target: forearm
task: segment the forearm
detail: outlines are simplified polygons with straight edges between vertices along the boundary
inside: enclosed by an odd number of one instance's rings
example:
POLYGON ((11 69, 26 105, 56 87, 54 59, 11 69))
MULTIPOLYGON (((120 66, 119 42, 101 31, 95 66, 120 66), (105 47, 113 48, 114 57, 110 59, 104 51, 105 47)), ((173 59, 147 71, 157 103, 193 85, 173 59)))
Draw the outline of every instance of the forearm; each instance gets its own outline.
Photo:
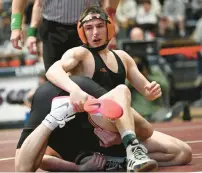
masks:
POLYGON ((103 0, 103 4, 102 2, 103 6, 103 8, 108 8, 109 7, 115 9, 117 9, 118 5, 120 1, 121 0, 103 0))
POLYGON ((58 87, 66 91, 67 92, 71 93, 73 90, 77 90, 77 92, 80 88, 79 86, 70 79, 68 74, 65 72, 60 64, 60 61, 58 61, 52 65, 49 69, 46 74, 47 79, 52 83, 58 87))
POLYGON ((103 5, 103 7, 112 19, 114 19, 114 18, 116 11, 117 8, 120 0, 104 0, 103 5))
POLYGON ((79 166, 72 162, 69 162, 59 158, 52 156, 48 155, 44 155, 40 168, 46 171, 52 171, 56 172, 60 171, 64 172, 65 171, 74 171, 78 172, 79 170, 79 166))
POLYGON ((23 14, 24 12, 25 7, 27 0, 13 0, 12 5, 12 14, 18 13, 23 14))
POLYGON ((30 27, 38 28, 39 25, 41 20, 42 12, 42 7, 40 2, 38 1, 40 0, 35 0, 35 1, 32 12, 32 17, 30 27))
POLYGON ((32 172, 36 171, 39 167, 44 154, 47 146, 47 142, 49 137, 52 131, 42 124, 41 124, 30 134, 24 142, 18 154, 18 156, 16 162, 16 171, 19 172, 32 172))

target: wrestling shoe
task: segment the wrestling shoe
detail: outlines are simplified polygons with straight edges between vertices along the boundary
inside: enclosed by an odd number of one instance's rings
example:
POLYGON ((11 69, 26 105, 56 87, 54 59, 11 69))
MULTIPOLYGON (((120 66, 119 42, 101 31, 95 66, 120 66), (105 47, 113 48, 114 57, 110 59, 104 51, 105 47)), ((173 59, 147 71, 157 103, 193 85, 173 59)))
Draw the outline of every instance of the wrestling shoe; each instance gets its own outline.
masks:
POLYGON ((60 97, 55 97, 52 101, 51 110, 50 112, 43 121, 42 123, 47 126, 50 130, 53 130, 59 125, 60 128, 64 127, 66 123, 67 122, 75 118, 75 113, 71 104, 68 96, 58 96, 60 97))
POLYGON ((103 116, 111 120, 115 120, 119 118, 123 115, 123 110, 121 106, 119 104, 112 100, 108 99, 88 99, 84 105, 84 110, 90 114, 98 116, 103 116))
POLYGON ((148 172, 156 170, 158 168, 158 164, 155 160, 151 159, 147 156, 147 150, 142 144, 136 143, 137 144, 132 144, 128 146, 126 150, 127 152, 127 172, 148 172))
MULTIPOLYGON (((122 171, 122 172, 126 170, 126 157, 121 157, 105 156, 104 154, 105 160, 106 158, 106 163, 103 171, 110 172, 118 171, 122 171)), ((94 152, 85 152, 81 153, 76 157, 75 162, 78 165, 82 165, 86 163, 91 159, 92 159, 92 158, 94 154, 94 152)))

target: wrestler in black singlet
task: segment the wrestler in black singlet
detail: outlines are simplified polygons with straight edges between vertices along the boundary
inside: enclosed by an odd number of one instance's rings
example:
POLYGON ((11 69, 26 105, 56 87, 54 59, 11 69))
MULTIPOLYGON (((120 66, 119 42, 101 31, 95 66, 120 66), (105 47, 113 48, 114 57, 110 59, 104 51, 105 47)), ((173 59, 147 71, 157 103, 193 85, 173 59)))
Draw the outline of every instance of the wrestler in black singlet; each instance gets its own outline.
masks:
MULTIPOLYGON (((111 147, 105 148, 99 146, 99 140, 97 136, 93 133, 94 127, 89 123, 87 113, 77 113, 76 118, 67 123, 65 127, 61 128, 56 128, 52 133, 49 139, 48 145, 61 155, 64 160, 73 161, 80 152, 87 151, 101 152, 104 154, 112 156, 125 156, 125 149, 123 145, 116 145, 111 147)), ((96 98, 98 98, 120 84, 124 84, 125 82, 126 74, 124 66, 121 60, 117 54, 112 51, 116 59, 118 66, 118 71, 119 72, 115 73, 108 69, 104 62, 98 53, 94 51, 90 50, 93 55, 95 63, 95 70, 92 79, 82 76, 74 76, 70 77, 82 90, 96 98)), ((66 95, 70 94, 48 82, 38 88, 33 98, 31 112, 28 122, 24 128, 17 146, 17 148, 20 148, 22 144, 27 137, 44 119, 51 109, 51 103, 53 98, 57 96, 66 95)))

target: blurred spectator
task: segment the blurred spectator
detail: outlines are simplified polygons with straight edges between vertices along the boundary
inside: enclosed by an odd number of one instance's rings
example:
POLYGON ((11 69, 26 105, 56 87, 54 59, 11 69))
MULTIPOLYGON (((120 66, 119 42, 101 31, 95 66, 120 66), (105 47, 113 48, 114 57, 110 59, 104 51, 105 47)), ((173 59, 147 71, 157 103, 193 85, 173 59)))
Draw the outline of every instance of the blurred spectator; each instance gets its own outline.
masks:
POLYGON ((0 35, 0 44, 2 44, 6 41, 10 39, 10 32, 11 34, 10 24, 11 20, 10 19, 11 13, 7 11, 2 11, 0 15, 2 20, 1 20, 0 35))
POLYGON ((193 13, 193 17, 195 20, 199 20, 202 16, 202 0, 192 0, 191 6, 192 8, 193 13))
POLYGON ((201 43, 202 43, 202 16, 197 22, 195 31, 194 32, 193 37, 196 42, 201 43))
POLYGON ((130 35, 130 39, 135 41, 144 40, 144 33, 142 29, 137 27, 135 27, 131 30, 130 35))
POLYGON ((149 0, 145 0, 141 1, 142 3, 142 7, 140 6, 138 6, 136 18, 136 22, 137 26, 141 27, 144 31, 155 32, 157 25, 158 20, 157 16, 153 10, 152 11, 151 1, 149 0))
POLYGON ((145 33, 141 28, 137 27, 135 27, 131 29, 130 34, 130 39, 136 41, 142 41, 140 40, 150 41, 154 39, 155 39, 155 35, 151 32, 146 31, 145 33))
POLYGON ((184 37, 185 35, 185 28, 184 24, 185 16, 185 5, 183 1, 184 0, 165 0, 163 8, 163 12, 164 14, 167 18, 169 22, 169 26, 174 30, 176 28, 176 24, 177 25, 179 32, 179 36, 184 37))
POLYGON ((0 10, 4 11, 11 12, 11 10, 12 0, 0 0, 0 10))
POLYGON ((128 27, 129 24, 130 26, 130 23, 134 23, 136 14, 136 11, 137 5, 135 0, 120 0, 120 2, 117 9, 116 14, 116 18, 117 22, 120 27, 124 28, 128 27))
MULTIPOLYGON (((158 16, 161 14, 162 6, 159 0, 150 0, 151 6, 151 11, 152 11, 158 16)), ((142 3, 143 2, 145 1, 143 0, 138 0, 138 8, 143 8, 142 3)))
POLYGON ((164 40, 167 40, 176 38, 178 34, 175 34, 177 33, 172 31, 174 30, 169 27, 169 22, 167 18, 168 17, 166 17, 163 15, 159 17, 158 28, 156 35, 157 38, 160 38, 164 40))

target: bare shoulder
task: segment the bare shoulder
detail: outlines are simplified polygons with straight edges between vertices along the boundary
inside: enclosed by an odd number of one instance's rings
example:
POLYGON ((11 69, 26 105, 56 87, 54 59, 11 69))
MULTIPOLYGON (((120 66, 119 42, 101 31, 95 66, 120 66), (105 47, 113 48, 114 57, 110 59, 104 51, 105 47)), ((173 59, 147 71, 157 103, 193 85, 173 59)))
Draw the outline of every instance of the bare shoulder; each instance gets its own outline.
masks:
POLYGON ((129 56, 128 53, 124 52, 126 51, 120 50, 112 50, 119 56, 121 57, 119 58, 127 58, 129 56))
POLYGON ((122 50, 114 50, 114 51, 124 62, 131 61, 129 60, 133 58, 126 52, 122 50))
POLYGON ((76 59, 80 61, 81 60, 86 57, 89 53, 89 50, 81 46, 77 46, 79 47, 75 47, 68 50, 64 53, 62 59, 71 58, 69 57, 76 59))

